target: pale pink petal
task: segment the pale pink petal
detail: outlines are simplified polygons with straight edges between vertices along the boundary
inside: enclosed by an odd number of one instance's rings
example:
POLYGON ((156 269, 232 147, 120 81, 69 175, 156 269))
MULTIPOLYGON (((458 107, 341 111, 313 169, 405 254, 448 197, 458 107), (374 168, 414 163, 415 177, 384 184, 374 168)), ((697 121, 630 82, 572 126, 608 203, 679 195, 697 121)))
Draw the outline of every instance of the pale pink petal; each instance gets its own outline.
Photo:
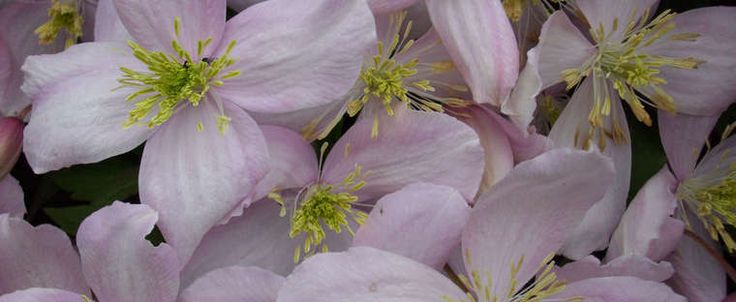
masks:
POLYGON ((709 115, 718 114, 736 100, 736 85, 732 85, 728 79, 736 78, 736 29, 723 20, 733 20, 736 16, 736 7, 710 7, 695 10, 691 10, 676 16, 673 21, 677 27, 669 35, 684 33, 696 33, 700 34, 696 42, 674 42, 666 36, 646 50, 651 54, 681 58, 694 58, 705 61, 693 70, 663 67, 659 76, 668 82, 661 87, 673 97, 678 112, 696 115, 709 115))
MULTIPOLYGON (((585 61, 591 58, 597 50, 571 21, 563 11, 557 11, 549 17, 542 29, 538 45, 529 52, 537 52, 537 64, 531 63, 532 67, 536 67, 538 73, 542 80, 542 89, 563 81, 561 73, 566 69, 581 67, 585 61)), ((530 54, 530 62, 532 59, 530 54)))
POLYGON ((188 107, 180 111, 160 129, 146 144, 141 164, 139 183, 141 202, 151 206, 160 213, 159 227, 169 243, 176 249, 183 264, 187 261, 203 236, 208 230, 223 219, 245 199, 254 194, 256 184, 267 174, 269 167, 267 146, 261 131, 253 120, 241 109, 229 103, 224 104, 224 112, 231 120, 227 128, 222 133, 216 125, 216 117, 220 114, 214 102, 208 101, 197 107, 188 107), (202 129, 197 128, 201 121, 202 129))
POLYGON ((288 129, 275 126, 260 126, 265 138, 270 155, 271 168, 267 175, 258 183, 253 200, 258 200, 264 198, 275 188, 282 190, 287 189, 301 188, 316 181, 319 173, 317 158, 315 151, 310 144, 303 139, 299 134, 288 129))
POLYGON ((61 230, 50 225, 33 226, 21 219, 11 217, 7 214, 0 214, 0 266, 2 270, 0 274, 0 295, 18 290, 36 287, 46 287, 57 288, 82 293, 88 293, 89 291, 83 279, 79 257, 66 234, 61 230))
POLYGON ((229 302, 275 302, 277 297, 278 291, 284 283, 285 278, 266 270, 255 267, 245 267, 233 266, 213 271, 203 276, 182 292, 178 301, 183 302, 201 302, 206 301, 229 302))
POLYGON ((333 128, 341 121, 347 110, 347 97, 351 94, 346 94, 345 96, 324 105, 283 113, 262 113, 250 111, 249 113, 259 125, 270 125, 284 127, 300 133, 307 140, 311 141, 326 137, 333 128))
POLYGON ((9 56, 3 64, 10 64, 0 68, 0 72, 6 69, 8 73, 0 75, 0 113, 7 115, 15 115, 30 104, 30 100, 20 89, 23 79, 23 75, 20 69, 27 56, 48 53, 54 53, 64 49, 64 39, 60 38, 48 45, 40 45, 38 38, 33 31, 48 20, 48 10, 51 1, 13 1, 0 9, 0 26, 3 30, 0 34, 0 44, 5 44, 5 55, 9 56))
MULTIPOLYGON (((272 200, 263 199, 250 205, 244 212, 243 216, 232 218, 227 224, 217 226, 207 233, 182 273, 182 285, 185 287, 199 277, 210 271, 220 268, 236 265, 241 266, 257 266, 268 270, 280 275, 288 275, 295 266, 294 259, 294 249, 305 242, 303 236, 289 238, 290 224, 290 217, 279 217, 280 206, 272 200)), ((330 250, 340 251, 348 248, 352 240, 347 233, 337 235, 329 232, 325 241, 330 250)))
POLYGON ((674 171, 675 176, 681 181, 690 176, 694 169, 697 161, 710 133, 718 120, 720 114, 708 116, 696 116, 684 114, 680 114, 674 115, 659 109, 658 118, 659 131, 663 147, 666 153, 670 168, 674 171))
POLYGON ((179 288, 179 273, 180 265, 175 251, 168 244, 163 243, 155 247, 145 238, 152 230, 158 218, 157 212, 145 205, 136 205, 116 202, 97 211, 82 221, 77 234, 77 242, 82 262, 84 276, 98 299, 102 301, 131 302, 166 302, 175 301, 179 288))
POLYGON ((717 170, 721 172, 728 171, 731 164, 736 163, 736 152, 733 152, 736 147, 736 136, 732 135, 708 151, 698 164, 693 174, 693 177, 699 177, 706 176, 713 173, 717 170))
POLYGON ((77 302, 84 301, 81 294, 58 289, 48 288, 33 288, 25 290, 19 291, 0 296, 0 302, 77 302))
POLYGON ((24 196, 22 188, 16 179, 9 175, 7 175, 0 180, 0 214, 8 214, 12 217, 18 218, 22 218, 26 211, 24 200, 24 196))
POLYGON ((134 38, 135 42, 148 49, 174 53, 172 46, 172 41, 177 40, 182 44, 183 49, 196 58, 198 47, 198 41, 204 41, 211 37, 211 46, 203 51, 203 57, 209 56, 220 42, 225 28, 226 6, 226 0, 190 0, 168 1, 133 0, 112 0, 119 16, 128 33, 134 38), (175 18, 180 19, 180 34, 177 38, 175 31, 175 18))
POLYGON ((365 223, 358 230, 353 242, 353 246, 368 246, 380 249, 404 256, 433 267, 438 270, 443 267, 454 248, 460 244, 461 233, 467 222, 470 210, 466 202, 458 192, 450 187, 440 186, 424 183, 411 184, 396 192, 387 195, 378 200, 365 223))
POLYGON ((359 74, 364 56, 376 45, 374 17, 364 1, 321 0, 309 1, 271 0, 254 5, 228 21, 222 43, 215 55, 221 55, 231 40, 238 42, 230 54, 237 61, 230 69, 242 71, 240 75, 226 81, 225 85, 216 89, 216 93, 248 110, 271 113, 283 113, 327 104, 345 94, 353 85, 359 74))
POLYGON ((405 9, 409 7, 414 4, 418 0, 368 0, 369 5, 374 14, 382 14, 389 13, 405 9))
POLYGON ((674 272, 672 265, 668 262, 655 262, 645 257, 634 255, 618 257, 606 264, 601 264, 599 260, 593 256, 588 256, 578 261, 573 262, 555 270, 558 279, 568 283, 580 281, 585 279, 603 277, 626 276, 636 277, 644 280, 648 280, 658 282, 662 282, 670 278, 674 272))
MULTIPOLYGON (((707 253, 703 247, 688 237, 684 237, 676 250, 668 259, 673 265, 675 269, 675 275, 668 282, 673 289, 679 293, 687 297, 690 302, 714 302, 721 301, 726 295, 727 284, 726 279, 726 274, 719 264, 711 255, 707 253)), ((717 244, 711 241, 711 246, 716 248, 717 244)), ((690 219, 696 219, 694 215, 690 219)))
POLYGON ((227 4, 229 8, 233 9, 238 12, 244 10, 248 7, 257 3, 265 1, 263 0, 227 0, 227 4))
POLYGON ((501 124, 502 118, 495 113, 481 106, 470 106, 472 107, 461 108, 457 110, 459 113, 457 117, 474 129, 479 138, 485 154, 485 166, 480 191, 485 192, 506 175, 514 167, 514 156, 510 139, 501 124), (499 119, 496 119, 497 115, 499 119))
POLYGON ((371 139, 373 118, 360 118, 341 138, 333 147, 325 162, 323 173, 324 181, 335 184, 339 183, 354 169, 356 164, 360 165, 365 175, 366 186, 356 193, 364 200, 378 197, 397 190, 410 183, 417 182, 426 182, 455 188, 468 200, 472 199, 478 190, 483 171, 483 152, 478 137, 472 129, 456 119, 441 113, 412 111, 401 106, 393 117, 382 114, 379 123, 380 131, 377 138, 371 139))
MULTIPOLYGON (((625 211, 630 179, 631 159, 631 149, 628 128, 623 107, 615 91, 611 90, 612 100, 611 117, 604 119, 604 127, 611 128, 614 120, 618 122, 621 128, 624 142, 614 143, 610 138, 604 138, 605 148, 602 153, 613 159, 617 177, 611 182, 611 186, 600 202, 594 205, 563 248, 563 254, 572 259, 579 259, 607 246, 611 235, 617 226, 622 215, 625 211)), ((557 148, 580 148, 585 136, 589 130, 590 124, 587 118, 592 107, 592 98, 593 88, 592 82, 588 77, 577 89, 553 127, 549 136, 557 148)), ((598 148, 599 136, 591 137, 591 148, 598 148)))
MULTIPOLYGON (((519 129, 527 129, 534 119, 537 106, 537 96, 542 90, 542 79, 539 73, 538 49, 532 49, 527 54, 527 62, 517 80, 516 85, 508 101, 504 102, 501 107, 501 112, 508 116, 519 129)), ((549 81, 558 81, 553 78, 549 81)))
POLYGON ((72 47, 60 54, 28 57, 23 68, 27 78, 22 89, 33 98, 33 113, 29 123, 24 132, 24 152, 29 163, 36 173, 43 173, 76 164, 97 162, 110 157, 127 152, 138 146, 150 136, 153 130, 146 127, 132 127, 125 130, 123 126, 134 104, 125 101, 125 97, 136 90, 129 88, 114 89, 120 86, 116 79, 120 76, 119 66, 123 65, 134 68, 139 65, 122 44, 108 43, 84 43, 72 47))
POLYGON ((127 31, 119 17, 115 7, 114 8, 113 0, 98 0, 95 18, 94 35, 95 42, 126 42, 133 39, 127 31))
POLYGON ((518 165, 489 191, 480 196, 472 212, 466 229, 463 234, 462 242, 467 271, 478 271, 482 277, 489 273, 493 280, 493 287, 491 292, 497 294, 508 293, 511 288, 510 271, 513 266, 523 260, 516 276, 517 285, 524 284, 534 276, 545 258, 559 249, 591 206, 602 197, 614 176, 611 161, 596 152, 575 151, 567 149, 555 149, 518 165))
POLYGON ((635 22, 642 19, 640 24, 646 23, 656 13, 659 0, 619 0, 615 1, 599 0, 580 0, 575 2, 581 11, 591 28, 596 29, 603 27, 608 36, 606 41, 615 42, 620 41, 624 36, 624 31, 630 22, 635 22))
POLYGON ((687 302, 688 300, 677 294, 670 288, 666 285, 660 282, 648 281, 633 277, 604 277, 588 279, 568 284, 563 291, 549 298, 552 302, 556 299, 562 300, 577 297, 584 297, 586 301, 625 302, 639 301, 658 302, 687 302))
POLYGON ((500 1, 472 0, 459 1, 427 0, 426 4, 434 27, 442 38, 456 66, 472 90, 474 100, 479 103, 489 103, 495 106, 500 106, 508 98, 517 78, 519 70, 519 58, 517 44, 513 30, 500 1))
POLYGON ((676 194, 677 182, 667 167, 664 167, 643 186, 630 204, 612 238, 605 258, 612 259, 626 255, 635 255, 647 257, 655 261, 659 261, 667 256, 675 249, 684 229, 684 223, 672 217, 678 205, 676 194))
POLYGON ((467 296, 451 281, 430 267, 398 255, 368 247, 356 247, 342 253, 319 254, 306 260, 289 276, 281 290, 277 301, 284 302, 318 301, 323 302, 368 302, 381 301, 424 302, 463 301, 467 296))

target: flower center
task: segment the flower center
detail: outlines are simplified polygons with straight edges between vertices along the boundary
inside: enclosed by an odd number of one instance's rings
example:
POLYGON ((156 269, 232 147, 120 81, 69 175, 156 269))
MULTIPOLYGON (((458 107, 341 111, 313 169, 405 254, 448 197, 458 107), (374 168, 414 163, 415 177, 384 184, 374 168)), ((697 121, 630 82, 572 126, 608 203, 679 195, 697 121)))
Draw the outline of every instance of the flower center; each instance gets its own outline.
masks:
POLYGON ((729 233, 726 229, 725 225, 736 225, 736 163, 732 163, 724 169, 721 169, 721 175, 716 177, 705 177, 689 179, 680 186, 677 193, 679 199, 688 203, 702 222, 712 239, 716 240, 720 237, 724 242, 730 253, 736 251, 736 243, 729 233))
MULTIPOLYGON (((643 104, 647 104, 669 112, 677 112, 672 97, 660 87, 668 82, 659 76, 662 67, 685 69, 695 69, 702 61, 692 58, 679 58, 653 55, 646 53, 644 49, 665 37, 673 42, 695 42, 699 35, 695 33, 683 33, 667 35, 676 27, 672 20, 676 14, 667 10, 645 25, 639 27, 640 20, 647 19, 648 11, 639 19, 632 18, 623 30, 623 37, 620 42, 610 41, 612 34, 619 30, 619 19, 614 19, 611 33, 606 33, 604 26, 591 24, 591 35, 597 43, 598 53, 581 67, 564 70, 561 76, 567 84, 567 88, 571 89, 580 83, 584 77, 593 76, 594 105, 587 119, 593 128, 601 128, 604 124, 604 119, 611 115, 611 96, 608 87, 613 87, 619 97, 627 103, 638 120, 651 127, 652 121, 643 104), (649 101, 642 99, 636 91, 647 97, 649 101)), ((605 134, 615 134, 615 129, 604 129, 605 134)), ((615 119, 613 127, 620 127, 615 119)), ((620 141, 621 137, 613 140, 620 141)))
MULTIPOLYGON (((212 86, 223 86, 223 81, 240 75, 240 71, 232 71, 220 76, 220 71, 236 62, 228 56, 235 44, 234 40, 230 42, 224 54, 216 58, 209 58, 203 57, 203 53, 213 40, 209 38, 204 41, 199 40, 197 54, 194 58, 185 51, 178 40, 171 41, 175 54, 166 54, 160 51, 149 51, 133 41, 128 42, 134 56, 148 67, 148 71, 137 71, 124 67, 120 68, 124 76, 117 80, 125 87, 134 87, 136 91, 127 96, 126 101, 135 101, 135 106, 129 113, 128 119, 123 126, 127 128, 132 126, 151 115, 157 105, 156 111, 147 123, 148 127, 160 126, 170 118, 178 109, 188 104, 196 108, 206 96, 212 86)), ((224 132, 230 119, 224 113, 221 104, 217 104, 221 112, 217 119, 217 126, 220 132, 224 132)), ((176 36, 180 37, 180 22, 177 16, 174 23, 176 36)), ((202 130, 202 122, 197 127, 202 130)))
POLYGON ((82 35, 83 18, 79 13, 77 5, 75 1, 67 0, 62 2, 59 0, 51 0, 52 4, 48 11, 49 20, 45 23, 35 29, 34 33, 38 36, 40 44, 49 44, 55 41, 58 35, 63 30, 68 34, 65 42, 65 47, 71 47, 82 35))

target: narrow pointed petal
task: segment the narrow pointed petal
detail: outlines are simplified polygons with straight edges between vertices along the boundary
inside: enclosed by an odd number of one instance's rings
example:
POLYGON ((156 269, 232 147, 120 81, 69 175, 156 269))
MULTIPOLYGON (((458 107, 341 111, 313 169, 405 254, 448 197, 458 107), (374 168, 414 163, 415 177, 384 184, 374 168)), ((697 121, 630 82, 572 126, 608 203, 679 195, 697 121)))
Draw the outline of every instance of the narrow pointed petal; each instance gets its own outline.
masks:
POLYGON ((660 171, 651 178, 640 190, 630 204, 612 238, 607 253, 606 258, 610 260, 621 256, 630 255, 644 256, 656 261, 661 260, 669 255, 676 247, 682 235, 685 223, 672 217, 678 205, 676 194, 677 182, 667 167, 663 167, 660 171))
POLYGON ((732 152, 736 147, 736 136, 733 135, 722 141, 703 156, 702 160, 698 163, 692 177, 700 177, 712 173, 717 170, 721 170, 722 171, 728 167, 728 165, 736 162, 736 152, 732 152))
POLYGON ((624 31, 629 23, 639 21, 645 22, 652 18, 656 12, 659 0, 623 0, 617 1, 595 0, 581 0, 576 2, 577 6, 582 12, 590 27, 594 29, 602 27, 609 36, 607 41, 617 42, 624 38, 624 31))
POLYGON ((573 262, 555 270, 558 279, 570 283, 592 278, 623 276, 629 276, 651 281, 659 282, 663 282, 671 277, 674 273, 673 267, 669 262, 663 261, 657 263, 645 257, 633 255, 620 257, 602 265, 598 259, 591 255, 584 258, 578 261, 573 262))
POLYGON ((97 4, 95 19, 94 34, 94 38, 96 42, 126 42, 133 39, 127 31, 122 22, 113 3, 113 0, 99 0, 97 4))
MULTIPOLYGON (((688 298, 692 302, 702 302, 721 301, 726 296, 727 284, 726 275, 723 269, 703 247, 688 237, 684 237, 676 250, 668 259, 673 265, 675 269, 675 275, 667 282, 674 290, 688 298)), ((711 246, 716 248, 716 244, 711 241, 711 246)))
POLYGON ((0 182, 0 214, 9 214, 10 217, 21 218, 25 215, 26 211, 24 200, 24 196, 22 188, 16 179, 10 175, 6 175, 0 182))
POLYGON ((183 264, 187 261, 205 233, 223 219, 245 199, 255 192, 255 186, 266 174, 269 168, 267 146, 261 131, 252 119, 241 109, 229 103, 224 103, 224 114, 232 119, 224 132, 219 132, 215 119, 220 113, 213 102, 205 102, 196 108, 189 107, 182 110, 158 130, 145 146, 141 166, 139 182, 141 201, 157 210, 160 214, 159 227, 169 243, 176 249, 183 264), (198 131, 200 121, 203 127, 198 131))
MULTIPOLYGON (((611 91, 612 99, 611 117, 604 120, 603 126, 609 128, 613 127, 613 123, 618 122, 622 132, 622 141, 616 143, 607 137, 603 139, 606 148, 601 153, 613 159, 616 172, 616 176, 606 194, 598 204, 594 205, 563 248, 563 254, 572 259, 579 259, 607 246, 611 235, 617 226, 621 217, 625 211, 630 179, 631 161, 631 151, 630 140, 627 123, 621 102, 615 92, 611 91)), ((590 128, 590 124, 587 118, 592 107, 593 84, 591 80, 585 79, 575 92, 553 127, 549 136, 557 148, 580 148, 590 128)), ((598 136, 592 136, 590 140, 590 148, 596 148, 601 140, 598 136)))
POLYGON ((333 147, 325 162, 323 173, 324 180, 330 183, 340 183, 354 168, 357 163, 365 174, 366 185, 357 194, 364 200, 375 198, 395 191, 412 182, 425 182, 453 187, 461 193, 466 200, 471 200, 478 190, 483 171, 483 151, 478 137, 472 129, 456 119, 442 113, 414 111, 401 107, 392 118, 382 113, 379 123, 380 131, 376 139, 371 138, 373 118, 360 118, 333 147))
POLYGON ((499 107, 508 98, 517 78, 519 70, 519 58, 517 44, 513 30, 500 1, 471 0, 459 1, 429 0, 426 3, 433 24, 442 39, 458 69, 472 90, 474 100, 479 103, 488 103, 499 107))
POLYGON ((342 302, 346 301, 357 302, 387 301, 424 302, 462 301, 468 297, 451 281, 430 267, 401 256, 369 247, 356 247, 342 253, 319 254, 308 259, 298 267, 287 279, 279 294, 278 302, 316 301, 327 302, 342 302))
POLYGON ((50 225, 33 226, 21 219, 11 217, 7 214, 0 214, 0 266, 2 270, 0 274, 0 295, 18 290, 36 287, 46 287, 62 289, 80 293, 88 293, 89 291, 83 279, 79 256, 72 246, 71 241, 63 231, 50 225))
POLYGON ((97 162, 129 151, 141 144, 151 135, 152 129, 145 127, 133 127, 124 130, 123 124, 127 121, 129 112, 134 106, 124 98, 135 90, 127 88, 114 89, 120 86, 116 79, 120 76, 119 66, 127 66, 133 68, 140 66, 127 52, 126 46, 114 43, 84 43, 72 47, 60 54, 35 56, 29 57, 23 67, 26 77, 23 89, 33 100, 33 114, 24 132, 24 152, 29 163, 36 173, 43 173, 77 164, 97 162))
POLYGON ((281 190, 288 189, 301 188, 316 181, 319 173, 317 158, 314 150, 309 143, 304 140, 299 134, 288 129, 274 126, 262 126, 261 129, 265 138, 269 152, 271 161, 271 168, 267 175, 257 184, 254 200, 259 200, 266 197, 274 188, 281 190))
POLYGON ((198 302, 207 301, 230 302, 275 302, 277 297, 278 291, 284 283, 285 278, 266 270, 255 267, 245 267, 234 266, 216 270, 209 273, 200 278, 193 284, 183 291, 178 301, 183 302, 198 302))
POLYGON ((587 152, 564 149, 555 149, 518 165, 489 191, 480 196, 472 212, 462 240, 467 271, 478 271, 483 276, 488 272, 493 279, 492 293, 502 295, 509 292, 512 287, 510 277, 512 265, 518 263, 523 256, 523 260, 516 276, 516 284, 524 284, 532 278, 546 257, 557 251, 579 223, 590 207, 602 197, 614 176, 611 161, 596 152, 587 152))
POLYGON ((595 301, 618 302, 643 301, 672 302, 687 302, 687 299, 677 294, 665 284, 658 282, 648 281, 633 277, 606 277, 602 278, 594 278, 572 283, 566 285, 565 289, 558 294, 550 298, 550 300, 559 299, 564 299, 576 297, 585 297, 585 300, 595 301))
POLYGON ((353 246, 369 246, 387 251, 410 258, 439 270, 443 267, 454 248, 460 244, 461 233, 467 222, 470 210, 464 198, 455 190, 449 187, 422 183, 411 184, 396 192, 385 196, 378 200, 365 223, 359 228, 353 242, 353 246))
POLYGON ((363 59, 376 44, 374 19, 365 1, 320 0, 310 1, 271 0, 250 7, 228 21, 223 40, 216 54, 222 54, 230 41, 237 41, 230 55, 238 60, 227 70, 239 70, 242 74, 226 81, 226 85, 215 89, 219 95, 250 111, 270 113, 280 113, 304 109, 326 104, 345 94, 353 85, 358 77, 363 59))
POLYGON ((158 218, 157 212, 145 205, 136 205, 117 202, 97 211, 83 221, 77 234, 77 241, 82 261, 84 276, 98 299, 102 301, 131 302, 174 302, 179 289, 179 271, 180 265, 175 251, 168 244, 163 243, 155 247, 145 238, 152 230, 158 218))
MULTIPOLYGON (((134 38, 135 42, 148 49, 174 53, 171 45, 173 40, 178 40, 189 54, 193 56, 197 54, 199 40, 204 41, 211 37, 211 46, 219 45, 225 27, 226 7, 226 0, 191 0, 169 1, 129 0, 112 0, 119 16, 128 33, 134 38), (177 17, 180 21, 180 33, 177 38, 174 24, 177 17)), ((210 47, 202 55, 206 57, 213 52, 215 47, 210 47)))
POLYGON ((677 27, 669 35, 661 39, 660 43, 653 44, 647 51, 653 55, 658 55, 679 58, 693 58, 704 61, 694 69, 683 69, 663 67, 659 76, 668 82, 661 87, 673 97, 678 112, 696 115, 709 115, 718 114, 732 104, 736 98, 736 86, 728 84, 727 80, 736 77, 736 30, 733 26, 729 26, 724 20, 733 20, 736 16, 736 7, 709 7, 700 9, 691 10, 678 15, 673 20, 677 27), (675 42, 667 37, 682 33, 696 33, 700 35, 695 42, 675 42))
POLYGON ((33 288, 25 290, 19 291, 0 296, 0 302, 77 302, 84 301, 81 294, 60 289, 46 288, 33 288))
POLYGON ((670 167, 674 172, 677 179, 681 181, 690 176, 694 169, 697 161, 710 133, 718 120, 720 114, 705 116, 698 116, 683 114, 674 115, 670 113, 660 110, 658 113, 658 119, 659 131, 661 139, 670 167))

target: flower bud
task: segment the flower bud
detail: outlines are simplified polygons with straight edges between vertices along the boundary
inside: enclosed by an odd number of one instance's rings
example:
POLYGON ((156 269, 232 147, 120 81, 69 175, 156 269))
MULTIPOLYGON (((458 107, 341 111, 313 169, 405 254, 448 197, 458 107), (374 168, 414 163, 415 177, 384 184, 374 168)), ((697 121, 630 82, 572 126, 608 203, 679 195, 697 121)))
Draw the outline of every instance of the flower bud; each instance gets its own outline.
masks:
POLYGON ((14 117, 5 117, 0 120, 0 180, 7 174, 8 174, 15 164, 20 154, 22 145, 24 125, 22 121, 14 117))

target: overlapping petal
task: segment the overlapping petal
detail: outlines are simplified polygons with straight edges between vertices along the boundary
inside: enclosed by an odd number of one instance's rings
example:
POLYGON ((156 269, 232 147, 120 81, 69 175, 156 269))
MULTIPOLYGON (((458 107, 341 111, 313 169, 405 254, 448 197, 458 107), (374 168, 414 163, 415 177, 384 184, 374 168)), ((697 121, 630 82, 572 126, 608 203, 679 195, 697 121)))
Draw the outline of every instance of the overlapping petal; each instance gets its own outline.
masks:
POLYGON ((284 277, 279 276, 267 270, 261 269, 254 267, 244 267, 234 266, 216 270, 209 273, 200 278, 194 283, 182 292, 178 301, 183 302, 198 302, 207 301, 230 302, 275 302, 277 297, 278 291, 285 281, 284 277))
POLYGON ((658 113, 658 121, 659 131, 663 147, 668 159, 669 165, 673 171, 677 179, 681 181, 690 176, 694 169, 697 161, 710 133, 718 120, 720 114, 708 116, 698 116, 683 114, 674 115, 660 110, 658 113))
POLYGON ((94 34, 94 38, 96 42, 126 42, 133 39, 127 31, 122 22, 113 3, 113 0, 99 0, 97 4, 95 19, 94 34))
POLYGON ((23 290, 0 296, 0 302, 76 302, 83 301, 81 294, 58 289, 46 288, 30 288, 32 289, 23 290))
POLYGON ((0 180, 0 214, 9 214, 10 217, 21 218, 26 213, 26 209, 24 201, 24 196, 22 188, 17 180, 9 175, 7 175, 0 180))
POLYGON ((271 168, 266 176, 257 184, 254 200, 258 200, 263 198, 275 188, 279 190, 301 188, 316 181, 319 175, 317 158, 314 149, 297 133, 285 128, 274 126, 260 126, 266 141, 270 156, 271 168))

